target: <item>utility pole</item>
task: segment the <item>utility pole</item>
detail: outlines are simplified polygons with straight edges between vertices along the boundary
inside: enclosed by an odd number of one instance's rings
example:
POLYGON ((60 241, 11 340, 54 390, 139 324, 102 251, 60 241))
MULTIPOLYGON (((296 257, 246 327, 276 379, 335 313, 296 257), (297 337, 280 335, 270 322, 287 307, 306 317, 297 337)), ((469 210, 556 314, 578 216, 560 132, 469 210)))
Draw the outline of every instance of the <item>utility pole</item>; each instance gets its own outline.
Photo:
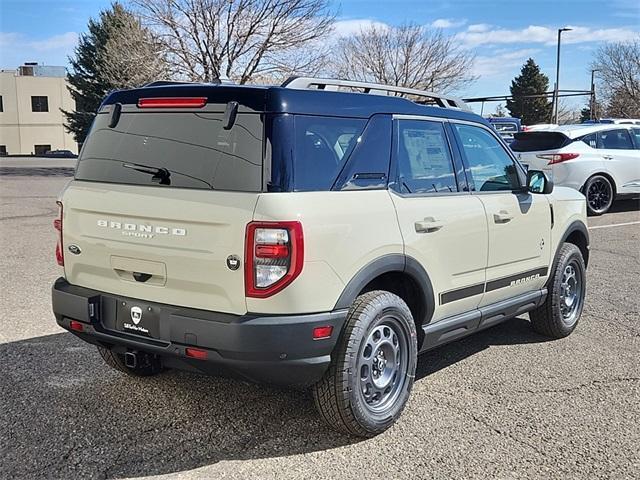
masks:
POLYGON ((557 48, 556 76, 556 80, 555 84, 553 106, 552 123, 558 124, 558 112, 559 90, 560 59, 561 34, 566 31, 570 31, 573 29, 565 27, 558 29, 557 48))
POLYGON ((596 114, 596 97, 594 77, 595 72, 596 72, 600 71, 596 69, 592 69, 591 72, 591 86, 590 109, 590 120, 594 120, 597 115, 596 114))

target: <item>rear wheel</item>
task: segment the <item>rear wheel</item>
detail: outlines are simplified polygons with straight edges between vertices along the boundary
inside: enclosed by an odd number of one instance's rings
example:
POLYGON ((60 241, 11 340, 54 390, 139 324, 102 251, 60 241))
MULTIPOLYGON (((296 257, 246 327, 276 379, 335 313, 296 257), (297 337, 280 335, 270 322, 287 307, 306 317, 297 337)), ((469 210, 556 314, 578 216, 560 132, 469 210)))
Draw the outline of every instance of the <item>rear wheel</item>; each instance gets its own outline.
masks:
POLYGON ((417 342, 416 329, 410 310, 400 297, 385 291, 372 291, 359 296, 350 309, 345 326, 328 370, 323 377, 313 388, 314 401, 321 416, 332 428, 350 434, 367 437, 381 433, 392 425, 400 415, 409 397, 414 379, 417 360, 417 342))
POLYGON ((576 327, 582 312, 586 290, 586 271, 584 261, 580 250, 576 245, 569 243, 564 243, 560 249, 557 262, 549 282, 547 297, 543 305, 530 312, 530 318, 534 330, 543 335, 554 338, 562 338, 571 334, 576 327))
POLYGON ((590 178, 587 181, 584 188, 584 192, 587 202, 588 213, 595 216, 603 214, 607 212, 611 206, 614 196, 614 189, 610 180, 606 177, 602 175, 595 175, 590 178))
POLYGON ((105 347, 98 346, 97 348, 101 356, 107 365, 114 369, 129 375, 141 377, 155 375, 162 372, 163 368, 158 358, 154 356, 146 354, 138 354, 134 367, 128 366, 126 362, 124 354, 117 353, 105 347))

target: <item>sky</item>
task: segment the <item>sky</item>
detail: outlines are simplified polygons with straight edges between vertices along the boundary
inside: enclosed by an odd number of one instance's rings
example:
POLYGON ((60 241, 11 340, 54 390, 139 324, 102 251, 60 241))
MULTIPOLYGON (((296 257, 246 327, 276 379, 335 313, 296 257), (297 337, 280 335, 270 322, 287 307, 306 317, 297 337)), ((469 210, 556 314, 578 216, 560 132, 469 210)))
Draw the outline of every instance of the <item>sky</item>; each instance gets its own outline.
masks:
MULTIPOLYGON (((343 0, 333 2, 338 14, 335 35, 346 35, 372 23, 392 25, 410 22, 441 29, 461 47, 476 55, 471 71, 478 79, 454 92, 462 97, 508 95, 511 81, 528 57, 532 57, 549 77, 551 86, 555 80, 557 28, 572 27, 572 31, 563 33, 560 84, 562 89, 588 90, 590 86, 590 65, 594 53, 604 42, 629 40, 640 36, 640 0, 453 0, 343 0)), ((0 68, 14 69, 25 61, 35 61, 49 65, 68 65, 67 57, 72 54, 79 34, 86 31, 87 20, 109 6, 110 0, 0 0, 0 68)), ((484 114, 492 112, 497 104, 486 104, 484 114)), ((572 100, 576 105, 588 102, 586 98, 572 100)))

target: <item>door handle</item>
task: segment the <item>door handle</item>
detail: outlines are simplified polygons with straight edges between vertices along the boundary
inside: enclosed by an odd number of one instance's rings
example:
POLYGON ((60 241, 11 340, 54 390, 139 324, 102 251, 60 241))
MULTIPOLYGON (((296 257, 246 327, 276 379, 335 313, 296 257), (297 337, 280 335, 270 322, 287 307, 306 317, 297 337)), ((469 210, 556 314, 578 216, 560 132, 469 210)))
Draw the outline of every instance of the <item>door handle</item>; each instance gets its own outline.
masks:
POLYGON ((497 223, 506 223, 512 220, 513 219, 513 215, 512 215, 508 212, 504 210, 499 211, 501 212, 495 213, 494 214, 494 222, 497 223))
POLYGON ((603 155, 603 159, 608 160, 612 160, 614 157, 611 155, 603 155))
POLYGON ((416 221, 414 225, 416 233, 429 233, 437 231, 441 229, 445 225, 441 222, 432 217, 427 217, 421 221, 416 221))

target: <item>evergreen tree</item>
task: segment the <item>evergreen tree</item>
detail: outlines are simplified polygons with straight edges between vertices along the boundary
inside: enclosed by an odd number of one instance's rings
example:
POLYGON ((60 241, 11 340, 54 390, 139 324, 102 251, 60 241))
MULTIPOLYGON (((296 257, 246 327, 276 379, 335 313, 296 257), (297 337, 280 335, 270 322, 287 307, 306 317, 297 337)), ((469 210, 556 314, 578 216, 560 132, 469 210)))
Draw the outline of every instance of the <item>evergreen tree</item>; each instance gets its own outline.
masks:
POLYGON ((69 58, 71 69, 67 76, 71 96, 75 101, 76 107, 74 111, 63 111, 67 121, 65 126, 79 144, 84 142, 97 111, 104 97, 112 90, 135 87, 151 81, 166 78, 166 64, 151 33, 143 27, 138 19, 118 2, 114 2, 109 10, 102 11, 97 20, 89 19, 88 32, 81 35, 73 57, 69 58))
POLYGON ((520 118, 523 124, 527 125, 531 125, 539 123, 548 123, 551 115, 551 104, 545 97, 533 98, 522 98, 523 96, 530 95, 542 94, 546 92, 549 86, 549 78, 541 72, 538 66, 533 59, 529 58, 523 66, 519 75, 512 80, 510 89, 513 99, 506 102, 506 106, 512 116, 520 118))

